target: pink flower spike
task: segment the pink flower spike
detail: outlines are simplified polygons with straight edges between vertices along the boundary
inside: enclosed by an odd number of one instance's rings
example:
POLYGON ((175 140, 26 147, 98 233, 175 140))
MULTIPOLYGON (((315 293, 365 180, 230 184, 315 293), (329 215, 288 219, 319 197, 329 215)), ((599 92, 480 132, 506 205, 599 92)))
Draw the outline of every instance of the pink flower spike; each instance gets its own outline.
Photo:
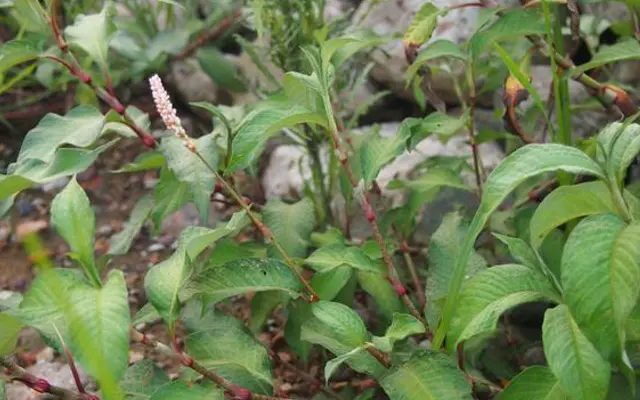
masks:
POLYGON ((156 108, 167 128, 179 138, 185 140, 189 140, 183 127, 175 109, 172 104, 170 97, 163 85, 160 77, 156 74, 149 79, 150 87, 156 108))

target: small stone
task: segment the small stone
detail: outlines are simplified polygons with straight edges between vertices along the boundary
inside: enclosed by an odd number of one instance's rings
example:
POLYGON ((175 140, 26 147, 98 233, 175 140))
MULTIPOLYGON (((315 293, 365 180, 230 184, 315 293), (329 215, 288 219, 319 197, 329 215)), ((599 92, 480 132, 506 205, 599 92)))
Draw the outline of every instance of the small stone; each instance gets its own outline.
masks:
POLYGON ((292 384, 287 382, 284 382, 280 387, 280 391, 285 393, 290 392, 293 388, 292 384))
POLYGON ((54 353, 54 349, 50 347, 47 347, 42 350, 35 356, 38 363, 39 362, 49 362, 53 361, 55 355, 54 353))
POLYGON ((103 225, 98 228, 97 232, 99 236, 107 236, 111 235, 113 231, 113 227, 111 225, 105 224, 107 225, 103 225))
POLYGON ((130 351, 129 354, 129 363, 131 364, 135 363, 144 359, 144 354, 140 352, 134 351, 130 351))
POLYGON ((16 237, 19 241, 30 234, 39 232, 40 231, 46 229, 49 225, 47 220, 42 219, 42 220, 25 221, 19 224, 16 229, 16 237))
POLYGON ((158 252, 166 249, 166 247, 164 244, 160 243, 152 243, 147 249, 147 251, 152 253, 154 252, 158 252))

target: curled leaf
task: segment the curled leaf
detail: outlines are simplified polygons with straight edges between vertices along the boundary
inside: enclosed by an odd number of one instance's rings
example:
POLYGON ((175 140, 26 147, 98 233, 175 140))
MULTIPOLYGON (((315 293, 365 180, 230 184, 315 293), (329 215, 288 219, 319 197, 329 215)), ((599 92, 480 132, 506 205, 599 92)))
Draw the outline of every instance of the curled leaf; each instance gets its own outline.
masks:
POLYGON ((505 127, 508 131, 521 137, 524 142, 529 143, 534 142, 523 130, 517 118, 516 111, 518 105, 529 98, 529 94, 519 80, 514 75, 509 74, 505 80, 504 86, 503 103, 505 106, 505 113, 503 117, 505 127))

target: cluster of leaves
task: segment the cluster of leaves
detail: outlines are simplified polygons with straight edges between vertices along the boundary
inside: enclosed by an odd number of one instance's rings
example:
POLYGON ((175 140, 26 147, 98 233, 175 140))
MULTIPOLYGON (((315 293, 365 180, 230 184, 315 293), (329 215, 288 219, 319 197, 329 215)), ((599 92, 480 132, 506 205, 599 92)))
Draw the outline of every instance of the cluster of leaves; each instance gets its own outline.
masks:
MULTIPOLYGON (((346 124, 340 109, 340 89, 365 81, 370 67, 354 80, 348 73, 355 55, 384 41, 369 32, 333 30, 320 19, 322 8, 312 1, 285 2, 275 9, 265 0, 254 3, 254 23, 258 31, 271 30, 271 41, 279 41, 278 20, 301 17, 281 12, 298 5, 310 8, 314 20, 294 34, 297 49, 291 63, 278 52, 274 56, 286 73, 264 100, 250 106, 242 119, 210 104, 193 104, 210 111, 220 128, 196 139, 193 153, 179 137, 164 136, 157 147, 115 172, 160 171, 157 186, 137 203, 124 230, 112 237, 108 256, 97 260, 94 254, 95 218, 88 197, 73 176, 85 169, 120 136, 134 135, 115 113, 104 115, 91 105, 79 105, 64 116, 49 114, 26 136, 17 160, 0 179, 1 212, 5 212, 20 191, 63 176, 73 177, 51 205, 52 225, 67 242, 78 269, 54 268, 33 239, 25 243, 38 261, 39 274, 26 293, 0 303, 0 357, 11 353, 21 328, 33 326, 49 344, 63 353, 67 348, 80 365, 99 382, 101 398, 223 398, 224 393, 273 396, 273 360, 255 337, 276 307, 286 312, 285 340, 301 359, 308 362, 314 345, 336 355, 324 365, 326 381, 344 364, 375 379, 390 399, 466 399, 498 393, 499 399, 629 399, 635 394, 640 285, 640 201, 624 184, 628 169, 640 150, 640 128, 632 116, 586 140, 572 137, 569 104, 565 93, 568 77, 586 80, 580 72, 640 55, 636 40, 630 38, 600 50, 588 64, 554 77, 556 121, 532 86, 528 71, 530 46, 558 49, 555 33, 565 27, 554 1, 511 10, 485 9, 478 29, 463 46, 442 39, 427 44, 441 16, 450 11, 425 2, 403 38, 411 62, 406 79, 418 91, 430 71, 448 71, 457 81, 456 66, 463 65, 466 84, 457 84, 465 111, 457 118, 441 112, 404 120, 395 136, 352 134, 359 112, 346 124), (308 153, 314 177, 297 201, 269 200, 259 212, 247 206, 214 228, 194 225, 181 232, 175 253, 149 270, 143 282, 149 303, 131 318, 124 275, 118 270, 105 271, 109 255, 126 254, 147 219, 158 228, 164 219, 188 202, 194 202, 205 222, 217 180, 237 194, 229 179, 235 172, 253 170, 267 140, 282 131, 308 153), (469 168, 466 159, 432 159, 417 179, 392 181, 389 187, 406 189, 408 202, 377 217, 369 201, 382 168, 432 134, 444 142, 467 128, 473 145, 504 136, 517 148, 485 179, 474 149, 477 188, 467 186, 460 175, 469 168), (473 355, 502 333, 501 317, 520 305, 536 302, 546 304, 540 332, 546 363, 510 373, 507 387, 474 363, 473 355), (519 92, 526 91, 534 98, 535 117, 550 121, 553 143, 524 145, 511 113, 506 114, 512 133, 474 135, 473 105, 465 100, 501 86, 506 76, 519 92), (481 192, 480 204, 469 224, 459 212, 447 214, 430 240, 424 289, 417 273, 409 296, 402 284, 397 285, 393 264, 402 257, 410 270, 413 263, 407 244, 417 229, 418 212, 444 188, 481 192), (177 336, 184 331, 184 367, 197 365, 215 373, 214 386, 186 367, 174 382, 148 360, 128 365, 130 326, 162 319, 176 347, 177 336), (330 204, 339 197, 346 205, 348 219, 362 206, 375 238, 358 244, 341 225, 330 204), (249 328, 214 307, 246 293, 252 294, 249 328), (369 326, 353 306, 357 290, 375 302, 379 325, 369 326), (553 179, 561 185, 539 204, 529 203, 528 188, 553 179), (476 241, 488 225, 502 246, 475 250, 476 241), (251 222, 269 239, 239 243, 233 239, 242 232, 253 234, 251 222), (502 71, 486 81, 476 89, 476 78, 489 71, 502 71), (412 301, 424 290, 425 307, 417 312, 412 301), (334 147, 324 167, 320 148, 334 147), (504 210, 496 211, 512 193, 515 200, 504 210), (299 272, 305 266, 313 273, 308 283, 299 272), (515 263, 500 264, 506 255, 515 263), (577 176, 593 180, 578 183, 577 176)), ((86 51, 92 63, 106 70, 106 42, 72 34, 88 20, 112 21, 105 10, 81 17, 65 31, 68 40, 86 51)), ((9 42, 0 49, 0 65, 11 67, 41 56, 42 52, 9 42)), ((357 394, 341 393, 345 398, 371 399, 374 389, 357 394)), ((139 125, 148 126, 148 116, 137 112, 139 125)), ((38 19, 49 15, 35 1, 38 19)), ((552 62, 567 62, 552 49, 552 62)), ((505 109, 519 107, 520 101, 507 101, 505 109)), ((255 48, 244 42, 245 50, 255 55, 255 48)), ((611 105, 624 106, 617 96, 611 105)), ((262 63, 260 70, 274 80, 262 63)), ((601 85, 592 79, 584 84, 601 85)))

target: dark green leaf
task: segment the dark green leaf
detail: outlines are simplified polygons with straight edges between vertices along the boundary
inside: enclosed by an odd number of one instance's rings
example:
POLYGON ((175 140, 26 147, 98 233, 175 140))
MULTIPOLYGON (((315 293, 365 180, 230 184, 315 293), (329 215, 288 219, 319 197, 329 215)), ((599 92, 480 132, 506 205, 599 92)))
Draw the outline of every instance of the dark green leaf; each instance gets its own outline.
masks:
POLYGON ((420 68, 429 61, 436 58, 445 57, 455 58, 465 60, 467 56, 462 51, 458 45, 448 40, 437 40, 427 45, 423 50, 421 50, 415 61, 409 67, 405 75, 405 78, 409 83, 417 73, 420 68))
POLYGON ((600 67, 604 65, 626 60, 636 60, 640 59, 640 43, 636 40, 632 38, 626 38, 612 45, 606 45, 602 46, 590 61, 571 70, 570 73, 576 73, 576 74, 600 67))
POLYGON ((0 47, 0 73, 4 74, 7 70, 16 65, 36 59, 40 56, 40 51, 30 41, 17 39, 19 40, 12 40, 5 43, 0 47))
POLYGON ((156 366, 154 362, 150 360, 142 360, 130 366, 121 381, 120 385, 127 399, 136 400, 149 400, 155 392, 160 388, 170 382, 169 378, 163 370, 156 366))
POLYGON ((425 327, 422 322, 409 314, 399 313, 394 313, 392 323, 387 329, 384 337, 374 337, 373 342, 378 349, 388 353, 392 352, 394 343, 398 341, 402 340, 411 335, 425 333, 425 327))
POLYGON ((149 217, 154 207, 154 200, 152 194, 147 194, 138 201, 132 210, 129 219, 122 230, 110 238, 108 254, 115 255, 127 254, 133 241, 143 226, 145 222, 149 217))
POLYGON ((362 249, 354 246, 346 246, 342 244, 331 244, 333 245, 324 246, 315 251, 305 260, 305 264, 310 266, 317 271, 327 271, 342 266, 347 266, 356 269, 372 272, 378 272, 379 269, 376 263, 370 259, 362 249))
POLYGON ((542 366, 531 366, 526 369, 516 376, 502 392, 498 395, 497 400, 519 400, 523 399, 532 400, 569 400, 569 397, 562 390, 558 381, 551 371, 547 368, 542 366))
POLYGON ((202 69, 212 80, 225 89, 235 92, 245 92, 246 88, 240 76, 236 66, 230 61, 217 49, 211 46, 200 48, 196 53, 196 57, 202 69))

